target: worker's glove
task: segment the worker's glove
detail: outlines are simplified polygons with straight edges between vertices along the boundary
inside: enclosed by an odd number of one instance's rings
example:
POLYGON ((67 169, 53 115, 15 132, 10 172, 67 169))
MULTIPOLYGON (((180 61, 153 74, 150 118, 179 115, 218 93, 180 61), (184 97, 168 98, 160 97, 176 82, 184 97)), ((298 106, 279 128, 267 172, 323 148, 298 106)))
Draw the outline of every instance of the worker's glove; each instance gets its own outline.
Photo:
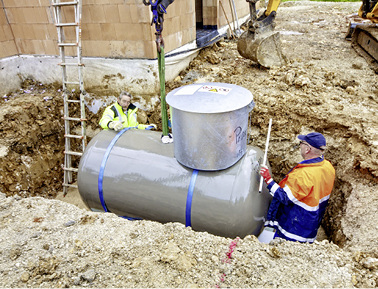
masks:
POLYGON ((117 122, 112 121, 110 122, 109 122, 108 126, 110 129, 114 129, 114 127, 116 123, 117 122))
POLYGON ((123 126, 122 122, 118 121, 113 121, 109 123, 109 127, 110 129, 114 129, 116 131, 120 131, 123 127, 123 126))
POLYGON ((154 124, 150 124, 146 129, 151 130, 152 129, 156 130, 157 128, 158 127, 154 124))
POLYGON ((263 177, 265 182, 268 184, 272 182, 273 180, 270 174, 268 167, 264 165, 261 165, 260 171, 259 174, 263 177))
POLYGON ((167 133, 169 134, 165 136, 163 134, 161 138, 162 143, 166 144, 174 142, 173 141, 173 137, 171 133, 167 133))

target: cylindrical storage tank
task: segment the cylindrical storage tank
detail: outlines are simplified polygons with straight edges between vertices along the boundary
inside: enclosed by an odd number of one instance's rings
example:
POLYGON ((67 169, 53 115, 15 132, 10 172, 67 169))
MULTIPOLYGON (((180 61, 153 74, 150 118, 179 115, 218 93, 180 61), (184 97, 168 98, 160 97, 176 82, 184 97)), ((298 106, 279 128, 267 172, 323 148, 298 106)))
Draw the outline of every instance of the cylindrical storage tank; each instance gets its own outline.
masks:
POLYGON ((123 216, 152 220, 164 223, 169 222, 180 222, 198 231, 206 231, 213 234, 228 237, 245 236, 249 234, 257 235, 261 230, 271 198, 265 186, 262 193, 259 193, 260 176, 258 172, 263 155, 260 149, 248 145, 245 155, 234 165, 226 170, 216 171, 202 171, 194 170, 180 164, 174 156, 174 145, 161 143, 161 132, 129 129, 117 133, 110 130, 105 130, 96 135, 89 143, 80 161, 78 176, 78 186, 81 197, 87 206, 94 211, 107 211, 123 216))
POLYGON ((242 87, 236 85, 224 83, 203 83, 201 84, 192 84, 175 89, 168 94, 166 99, 172 110, 172 130, 174 137, 174 154, 177 160, 182 164, 193 169, 214 171, 228 168, 237 162, 246 153, 247 140, 248 118, 249 113, 254 105, 252 93, 248 90, 242 87))

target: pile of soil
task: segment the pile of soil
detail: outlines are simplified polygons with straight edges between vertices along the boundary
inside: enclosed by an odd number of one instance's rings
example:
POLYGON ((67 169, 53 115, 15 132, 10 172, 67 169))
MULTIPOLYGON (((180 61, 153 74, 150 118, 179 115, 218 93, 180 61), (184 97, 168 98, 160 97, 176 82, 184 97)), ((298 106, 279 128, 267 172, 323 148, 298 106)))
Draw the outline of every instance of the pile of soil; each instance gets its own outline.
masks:
MULTIPOLYGON (((167 83, 167 92, 177 87, 196 82, 224 82, 243 86, 252 92, 256 106, 252 112, 249 133, 249 143, 264 149, 269 119, 273 120, 268 157, 275 180, 280 180, 301 158, 298 150, 296 136, 313 131, 321 132, 326 136, 328 149, 326 155, 336 169, 336 181, 322 226, 328 239, 309 244, 304 244, 275 240, 269 245, 259 243, 254 236, 234 240, 192 230, 178 223, 161 224, 150 221, 127 221, 109 213, 96 213, 87 211, 78 200, 76 191, 70 191, 66 198, 62 198, 64 136, 62 91, 58 84, 44 84, 28 79, 19 90, 4 96, 0 101, 0 170, 0 246, 0 287, 281 287, 378 287, 378 196, 376 192, 378 188, 378 76, 344 38, 348 23, 348 16, 357 11, 360 3, 282 2, 278 13, 276 30, 281 32, 282 46, 288 65, 266 69, 238 55, 235 40, 223 40, 203 50, 175 80, 167 83)), ((88 140, 100 131, 98 124, 103 109, 112 99, 98 91, 87 94, 87 102, 102 101, 100 108, 94 111, 91 106, 86 107, 88 140)), ((141 114, 145 122, 157 123, 161 130, 159 107, 141 114)))

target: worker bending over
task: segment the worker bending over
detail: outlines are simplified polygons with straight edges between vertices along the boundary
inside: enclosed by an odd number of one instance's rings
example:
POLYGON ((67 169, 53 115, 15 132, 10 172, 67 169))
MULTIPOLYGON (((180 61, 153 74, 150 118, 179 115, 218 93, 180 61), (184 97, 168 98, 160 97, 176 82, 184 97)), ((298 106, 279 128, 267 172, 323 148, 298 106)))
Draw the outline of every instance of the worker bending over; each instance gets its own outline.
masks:
POLYGON ((140 129, 156 129, 156 125, 154 124, 147 125, 143 124, 139 124, 137 120, 137 112, 138 108, 133 104, 131 102, 131 94, 127 92, 122 91, 119 96, 117 102, 111 105, 106 108, 99 123, 103 129, 112 129, 118 131, 128 127, 134 127, 140 129))
POLYGON ((262 166, 260 170, 260 174, 264 179, 273 198, 269 208, 265 225, 267 227, 272 227, 276 230, 274 236, 292 241, 307 242, 313 242, 316 238, 317 232, 324 214, 331 193, 333 188, 335 177, 335 169, 329 161, 325 160, 323 154, 326 147, 326 141, 324 135, 315 132, 305 135, 299 135, 300 143, 300 152, 304 160, 294 167, 278 185, 272 178, 267 167, 262 166))

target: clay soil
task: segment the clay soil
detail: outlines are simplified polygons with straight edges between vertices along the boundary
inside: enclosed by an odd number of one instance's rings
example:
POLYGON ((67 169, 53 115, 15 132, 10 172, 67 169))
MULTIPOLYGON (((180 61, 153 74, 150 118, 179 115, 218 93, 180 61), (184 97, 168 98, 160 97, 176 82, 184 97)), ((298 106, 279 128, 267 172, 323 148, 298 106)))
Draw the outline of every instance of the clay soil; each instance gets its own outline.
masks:
MULTIPOLYGON (((238 56, 235 40, 225 39, 203 50, 175 80, 167 83, 167 92, 177 87, 196 82, 224 82, 243 86, 252 92, 256 105, 251 115, 251 127, 249 131, 249 143, 264 149, 269 119, 273 120, 268 157, 275 180, 280 180, 300 159, 295 136, 313 131, 322 132, 329 142, 326 156, 336 168, 336 182, 322 226, 324 233, 313 245, 275 240, 269 244, 262 244, 253 236, 233 240, 203 232, 196 232, 178 223, 161 224, 150 221, 128 221, 109 213, 95 213, 87 210, 73 188, 64 199, 62 195, 64 135, 62 93, 58 84, 43 84, 31 79, 25 80, 21 88, 2 97, 0 111, 0 229, 0 287, 372 287, 378 287, 378 76, 352 48, 350 43, 344 39, 348 24, 348 16, 357 11, 360 3, 282 2, 278 13, 276 30, 281 32, 282 49, 287 59, 287 66, 266 69, 251 61, 238 56)), ((97 125, 103 109, 113 99, 98 90, 87 94, 88 141, 101 130, 97 125), (93 108, 93 102, 101 103, 99 110, 93 108)), ((160 124, 160 107, 142 113, 142 121, 160 124)))

